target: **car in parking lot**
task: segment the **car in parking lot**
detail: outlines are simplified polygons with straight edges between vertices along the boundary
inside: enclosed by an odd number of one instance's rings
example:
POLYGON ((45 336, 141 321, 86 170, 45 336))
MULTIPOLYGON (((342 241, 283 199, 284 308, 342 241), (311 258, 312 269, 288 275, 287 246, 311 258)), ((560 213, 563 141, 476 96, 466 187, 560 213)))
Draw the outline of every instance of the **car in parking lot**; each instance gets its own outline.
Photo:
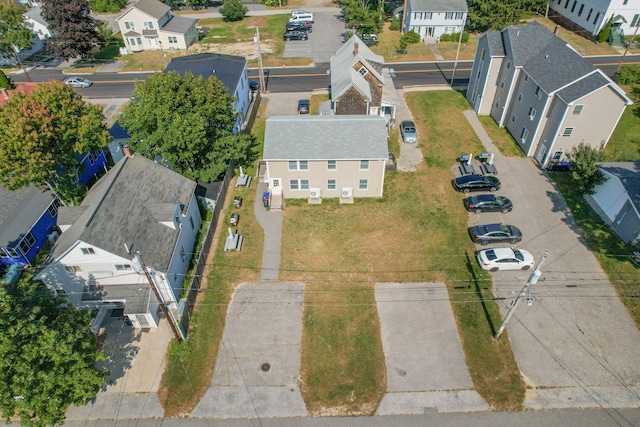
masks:
POLYGON ((65 79, 64 78, 63 82, 65 85, 69 85, 78 88, 86 88, 90 87, 93 83, 89 80, 81 77, 69 77, 65 79))
POLYGON ((465 207, 468 211, 476 213, 487 212, 499 212, 506 213, 511 211, 513 207, 512 202, 507 198, 503 196, 498 196, 491 194, 483 194, 466 198, 463 202, 465 207))
POLYGON ((472 174, 470 175, 464 175, 454 179, 453 181, 453 185, 456 190, 461 192, 468 193, 472 191, 484 191, 488 190, 493 192, 499 189, 501 185, 500 181, 497 177, 490 175, 484 175, 472 174))
POLYGON ((309 14, 307 11, 303 10, 295 10, 291 12, 291 15, 292 17, 295 16, 309 14))
POLYGON ((288 22, 285 24, 285 28, 286 32, 289 32, 297 30, 302 31, 312 32, 312 26, 313 26, 311 22, 298 22, 296 23, 288 22))
POLYGON ((417 143, 417 132, 414 121, 408 120, 403 120, 400 125, 400 131, 402 136, 403 142, 408 143, 417 143))
POLYGON ((298 40, 306 40, 308 39, 308 35, 307 31, 299 30, 292 30, 294 31, 286 32, 283 34, 283 38, 285 41, 298 40))
POLYGON ((534 266, 535 261, 533 255, 526 250, 511 248, 494 248, 478 251, 476 254, 476 258, 478 263, 482 269, 494 272, 501 270, 528 270, 534 266))
POLYGON ((300 99, 298 102, 298 114, 309 114, 309 105, 310 101, 307 99, 300 99))
POLYGON ((491 243, 504 243, 502 242, 515 243, 521 241, 522 237, 521 231, 516 227, 512 225, 507 225, 500 223, 495 223, 491 224, 486 224, 467 228, 471 240, 484 246, 491 243))

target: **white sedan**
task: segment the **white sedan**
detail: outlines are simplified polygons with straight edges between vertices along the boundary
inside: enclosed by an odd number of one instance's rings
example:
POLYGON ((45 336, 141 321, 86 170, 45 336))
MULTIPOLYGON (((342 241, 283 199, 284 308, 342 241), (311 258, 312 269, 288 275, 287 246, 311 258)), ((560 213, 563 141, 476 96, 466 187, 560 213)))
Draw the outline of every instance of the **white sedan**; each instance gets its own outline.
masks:
POLYGON ((494 272, 501 270, 527 270, 533 267, 535 262, 533 255, 527 251, 521 249, 507 248, 495 248, 478 251, 476 255, 477 260, 481 268, 494 272))
POLYGON ((63 83, 67 85, 70 85, 77 88, 87 88, 93 84, 90 80, 80 77, 69 77, 65 79, 64 79, 63 83))

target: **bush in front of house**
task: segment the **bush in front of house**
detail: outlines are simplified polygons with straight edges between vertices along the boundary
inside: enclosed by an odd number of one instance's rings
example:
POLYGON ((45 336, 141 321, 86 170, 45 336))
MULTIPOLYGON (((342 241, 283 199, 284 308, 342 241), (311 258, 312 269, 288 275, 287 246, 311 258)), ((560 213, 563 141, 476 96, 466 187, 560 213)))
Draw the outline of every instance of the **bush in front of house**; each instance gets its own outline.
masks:
POLYGON ((400 31, 401 29, 401 22, 402 24, 401 18, 397 17, 395 17, 391 20, 390 25, 390 30, 395 31, 400 31))
POLYGON ((622 66, 616 73, 614 77, 614 81, 619 84, 626 85, 631 85, 640 84, 640 66, 627 64, 622 66))
MULTIPOLYGON (((445 34, 441 35, 439 40, 442 41, 458 42, 460 38, 460 33, 454 33, 450 34, 445 34)), ((461 42, 463 43, 467 43, 469 39, 469 33, 465 32, 462 33, 462 38, 461 42)))
POLYGON ((219 11, 225 21, 229 21, 231 22, 243 20, 245 16, 249 9, 243 5, 239 0, 230 0, 225 2, 223 6, 219 9, 219 11))
POLYGON ((278 7, 287 6, 288 4, 288 0, 260 0, 260 3, 266 6, 273 7, 278 7))
POLYGON ((402 35, 399 41, 399 51, 400 51, 404 53, 405 52, 408 45, 418 43, 420 40, 420 35, 414 31, 412 30, 402 35))

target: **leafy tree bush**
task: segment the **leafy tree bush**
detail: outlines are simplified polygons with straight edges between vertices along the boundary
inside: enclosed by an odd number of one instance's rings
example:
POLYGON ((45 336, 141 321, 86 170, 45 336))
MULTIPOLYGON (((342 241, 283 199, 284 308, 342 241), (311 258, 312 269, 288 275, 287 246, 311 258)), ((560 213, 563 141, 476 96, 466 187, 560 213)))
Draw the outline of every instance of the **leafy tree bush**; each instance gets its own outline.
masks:
MULTIPOLYGON (((460 33, 454 33, 450 34, 444 34, 440 36, 440 41, 450 41, 457 42, 460 38, 460 33)), ((462 38, 461 42, 463 43, 467 43, 469 39, 469 33, 465 32, 462 33, 462 38)))
POLYGON ((630 85, 640 84, 640 66, 627 64, 622 66, 616 73, 614 77, 615 82, 619 84, 630 85))
POLYGON ((609 38, 610 33, 613 21, 613 15, 612 15, 603 29, 598 33, 597 37, 597 41, 600 42, 607 42, 609 38))
POLYGON ((23 14, 27 9, 11 0, 0 0, 0 51, 14 55, 13 46, 23 49, 28 49, 32 46, 33 31, 25 20, 23 14))
POLYGON ((12 87, 10 79, 6 76, 2 70, 0 70, 0 88, 9 89, 12 87))
POLYGON ((390 26, 390 30, 395 31, 399 31, 401 30, 402 20, 401 18, 395 17, 391 20, 390 26))
POLYGON ((536 13, 546 8, 547 0, 513 0, 509 1, 501 0, 475 0, 468 2, 468 16, 466 26, 467 30, 474 32, 483 32, 489 29, 500 30, 507 26, 519 24, 522 19, 528 16, 532 16, 536 13))
POLYGON ((593 194, 596 186, 604 183, 607 179, 600 170, 596 164, 604 160, 603 147, 595 148, 582 142, 578 146, 574 146, 571 152, 566 155, 570 161, 570 170, 574 181, 582 194, 593 194))
POLYGON ((414 31, 412 30, 402 35, 399 41, 399 46, 400 50, 405 50, 408 45, 413 44, 420 42, 420 35, 414 31))
POLYGON ((92 53, 101 49, 105 41, 97 30, 98 25, 91 15, 90 3, 86 0, 47 0, 42 7, 42 15, 49 25, 53 35, 48 41, 47 46, 60 57, 67 58, 88 58, 92 53))
POLYGON ((287 6, 288 2, 287 0, 260 0, 260 3, 266 6, 275 7, 283 6, 287 6))
POLYGON ((99 13, 113 13, 118 12, 126 6, 127 2, 126 0, 91 0, 92 10, 99 13))
POLYGON ((243 5, 239 0, 227 0, 224 4, 219 10, 220 13, 225 21, 229 21, 231 22, 243 20, 245 16, 249 9, 243 5))

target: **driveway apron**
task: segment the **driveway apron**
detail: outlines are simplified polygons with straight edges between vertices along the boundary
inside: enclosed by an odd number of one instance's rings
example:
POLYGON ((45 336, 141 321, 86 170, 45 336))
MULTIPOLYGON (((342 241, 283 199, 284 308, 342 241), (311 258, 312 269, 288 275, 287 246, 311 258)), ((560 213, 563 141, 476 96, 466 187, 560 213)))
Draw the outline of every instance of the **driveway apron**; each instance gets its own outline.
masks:
MULTIPOLYGON (((541 269, 542 275, 538 283, 531 287, 531 306, 525 299, 508 325, 507 329, 517 363, 530 388, 527 393, 525 407, 533 409, 591 407, 640 407, 640 333, 597 260, 586 245, 564 200, 545 173, 528 158, 506 158, 499 155, 484 132, 478 134, 488 151, 496 153, 495 162, 503 186, 498 193, 513 200, 514 210, 509 214, 496 213, 470 214, 470 225, 497 222, 513 224, 523 231, 523 240, 515 246, 528 250, 538 259, 548 250, 548 256, 541 269)), ((495 296, 505 298, 500 305, 504 317, 514 297, 529 277, 529 271, 504 271, 493 274, 495 296)), ((475 129, 480 125, 473 111, 464 113, 475 129)))

